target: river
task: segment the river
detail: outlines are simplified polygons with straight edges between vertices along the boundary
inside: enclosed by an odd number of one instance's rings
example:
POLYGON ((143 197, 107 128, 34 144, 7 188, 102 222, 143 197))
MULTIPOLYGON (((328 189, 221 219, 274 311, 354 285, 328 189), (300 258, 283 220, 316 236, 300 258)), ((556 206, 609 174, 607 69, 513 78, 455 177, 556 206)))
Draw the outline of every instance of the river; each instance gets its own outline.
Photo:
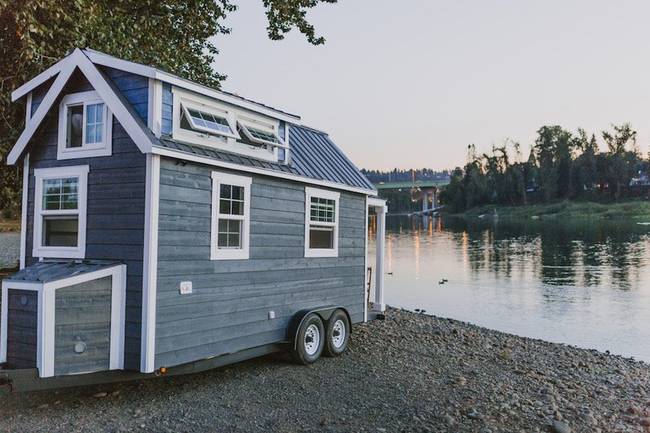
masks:
MULTIPOLYGON (((443 219, 396 217, 387 218, 386 265, 386 302, 390 305, 412 309, 424 309, 427 313, 469 322, 489 328, 524 336, 601 350, 650 362, 650 226, 628 221, 594 220, 569 220, 526 221, 443 219)), ((374 258, 374 244, 369 245, 369 256, 374 258)))

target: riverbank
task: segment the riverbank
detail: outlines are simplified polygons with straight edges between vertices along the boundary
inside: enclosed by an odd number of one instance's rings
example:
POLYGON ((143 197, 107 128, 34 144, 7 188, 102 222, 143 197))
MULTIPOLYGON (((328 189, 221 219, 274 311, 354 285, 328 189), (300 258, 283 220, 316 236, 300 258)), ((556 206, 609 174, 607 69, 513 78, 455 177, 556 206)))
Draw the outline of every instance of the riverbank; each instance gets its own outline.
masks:
POLYGON ((636 219, 640 222, 650 222, 650 201, 635 200, 622 202, 612 203, 579 202, 565 201, 549 204, 540 204, 516 206, 500 206, 490 205, 473 208, 459 215, 472 218, 481 216, 492 217, 495 211, 499 218, 571 218, 627 218, 636 219))
POLYGON ((650 424, 650 367, 646 364, 597 352, 513 336, 456 321, 390 309, 385 320, 355 326, 348 353, 339 358, 324 358, 309 367, 293 365, 283 356, 268 357, 196 375, 134 383, 0 397, 0 431, 41 432, 73 431, 96 432, 213 432, 250 432, 265 431, 288 432, 502 432, 645 432, 650 424))

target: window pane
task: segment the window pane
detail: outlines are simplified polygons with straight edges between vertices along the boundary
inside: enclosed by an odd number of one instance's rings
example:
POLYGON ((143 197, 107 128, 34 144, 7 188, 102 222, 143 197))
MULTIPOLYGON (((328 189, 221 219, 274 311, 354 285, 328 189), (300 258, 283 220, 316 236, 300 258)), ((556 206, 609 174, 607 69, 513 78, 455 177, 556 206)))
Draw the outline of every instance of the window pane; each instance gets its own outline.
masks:
POLYGON ((76 148, 82 146, 83 120, 83 105, 78 105, 74 106, 69 106, 67 109, 67 142, 66 144, 67 148, 76 148))
POLYGON ((220 196, 222 199, 225 198, 231 198, 231 193, 232 185, 222 184, 220 186, 220 196))
POLYGON ((244 194, 244 188, 240 186, 232 186, 232 198, 236 200, 243 200, 244 194))
POLYGON ((219 212, 221 214, 229 214, 231 213, 230 208, 230 200, 225 199, 221 199, 220 201, 219 212))
POLYGON ((103 117, 104 111, 104 104, 91 104, 86 107, 86 135, 85 140, 86 144, 102 143, 104 123, 103 117))
POLYGON ((43 217, 43 246, 70 247, 77 247, 78 227, 78 219, 75 215, 74 217, 43 217))
POLYGON ((310 227, 309 238, 309 247, 315 249, 334 249, 334 232, 333 228, 329 227, 322 227, 314 226, 310 227))
POLYGON ((243 202, 239 201, 232 201, 231 215, 243 215, 243 202))

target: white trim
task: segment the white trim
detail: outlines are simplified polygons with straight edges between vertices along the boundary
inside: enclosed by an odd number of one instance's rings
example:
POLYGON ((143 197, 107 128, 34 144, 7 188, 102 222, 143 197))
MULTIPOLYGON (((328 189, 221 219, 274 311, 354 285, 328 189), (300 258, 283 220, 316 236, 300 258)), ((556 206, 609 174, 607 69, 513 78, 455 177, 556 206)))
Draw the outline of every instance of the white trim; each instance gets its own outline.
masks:
POLYGON ((154 146, 151 153, 158 155, 195 162, 212 166, 268 176, 294 181, 299 183, 319 186, 362 194, 369 195, 376 195, 377 191, 375 190, 360 188, 328 181, 318 180, 292 174, 231 163, 188 153, 154 146))
POLYGON ((156 316, 157 284, 158 219, 160 179, 160 156, 152 154, 146 154, 146 191, 145 214, 145 230, 143 260, 143 287, 141 341, 141 363, 140 370, 144 373, 152 373, 155 368, 155 348, 156 316))
POLYGON ((33 97, 31 92, 27 94, 27 97, 25 105, 25 126, 27 125, 31 117, 32 99, 33 97))
POLYGON ((109 108, 104 102, 96 91, 87 91, 69 94, 63 97, 59 105, 58 135, 57 156, 57 160, 62 160, 91 157, 112 156, 112 115, 109 108), (82 146, 77 148, 67 148, 67 130, 68 124, 67 113, 68 107, 75 105, 83 105, 82 138, 82 146), (103 104, 103 121, 102 142, 96 143, 86 144, 86 125, 87 105, 103 104))
POLYGON ((85 258, 86 237, 87 192, 89 165, 80 165, 38 169, 34 169, 35 185, 33 224, 34 229, 32 257, 65 258, 74 258, 81 259, 85 258), (42 189, 44 180, 49 179, 65 178, 66 177, 78 177, 78 189, 77 210, 62 210, 50 211, 42 209, 42 189), (42 245, 42 220, 45 215, 76 215, 78 219, 77 247, 48 247, 42 245))
POLYGON ((328 190, 318 189, 309 187, 305 187, 305 236, 304 257, 338 257, 339 218, 339 209, 340 193, 328 190), (311 197, 323 198, 335 201, 334 223, 328 222, 311 221, 311 197), (309 247, 310 233, 311 226, 331 227, 333 230, 333 248, 322 249, 309 247))
POLYGON ((11 100, 14 102, 26 95, 39 86, 48 80, 61 72, 65 65, 65 62, 68 56, 67 56, 62 59, 38 75, 19 87, 11 93, 11 100))
POLYGON ((30 155, 28 152, 23 159, 23 172, 22 195, 21 220, 20 258, 19 266, 21 270, 25 267, 26 259, 26 246, 27 224, 28 198, 29 186, 29 161, 30 155))
POLYGON ((368 197, 369 206, 375 207, 377 215, 376 244, 375 282, 375 298, 373 307, 373 311, 380 312, 384 312, 386 308, 384 299, 385 277, 384 267, 385 263, 385 240, 386 216, 388 209, 385 200, 374 197, 368 197))
POLYGON ((252 182, 252 178, 235 175, 221 172, 212 171, 212 195, 211 218, 211 260, 224 260, 249 259, 250 231, 250 191, 252 182), (221 182, 230 185, 240 186, 244 188, 244 213, 240 216, 230 215, 224 216, 224 219, 238 220, 242 221, 242 248, 236 249, 218 249, 218 221, 221 215, 219 211, 220 189, 221 182))
POLYGON ((148 101, 147 124, 148 127, 156 137, 160 137, 162 125, 162 82, 151 78, 149 78, 148 83, 149 87, 148 94, 148 101))
POLYGON ((369 233, 369 222, 368 224, 369 213, 370 199, 367 195, 365 198, 365 229, 364 236, 365 240, 364 253, 364 272, 363 285, 364 289, 363 292, 364 318, 364 322, 368 322, 368 296, 369 292, 368 281, 368 255, 369 233))
POLYGON ((368 206, 375 207, 386 207, 386 200, 375 197, 368 197, 367 202, 368 200, 368 206))
POLYGON ((30 120, 25 126, 25 128, 19 137, 16 143, 11 150, 7 157, 7 163, 11 165, 15 164, 31 138, 57 98, 74 70, 75 66, 70 58, 66 58, 59 63, 61 63, 61 69, 59 74, 54 82, 39 105, 35 113, 31 116, 30 120))
POLYGON ((62 288, 91 281, 108 276, 112 276, 112 285, 110 345, 110 359, 109 370, 123 369, 124 361, 125 307, 126 289, 126 265, 117 265, 111 267, 46 283, 34 283, 6 280, 2 282, 2 315, 0 335, 0 362, 6 362, 7 357, 8 299, 8 289, 38 291, 37 327, 37 367, 41 378, 54 376, 55 363, 56 295, 56 290, 62 288))
POLYGON ((94 63, 133 73, 165 82, 181 88, 195 92, 243 108, 269 116, 278 119, 287 121, 296 124, 300 124, 300 117, 277 110, 252 101, 198 84, 149 66, 139 64, 121 59, 99 52, 92 50, 86 49, 82 52, 94 63))
POLYGON ((151 139, 147 127, 139 122, 139 117, 130 111, 107 81, 104 76, 80 49, 76 49, 73 53, 61 61, 61 69, 57 78, 48 91, 33 117, 26 126, 7 158, 8 164, 14 165, 24 149, 67 82, 74 70, 78 67, 134 142, 143 153, 148 153, 151 149, 151 139))

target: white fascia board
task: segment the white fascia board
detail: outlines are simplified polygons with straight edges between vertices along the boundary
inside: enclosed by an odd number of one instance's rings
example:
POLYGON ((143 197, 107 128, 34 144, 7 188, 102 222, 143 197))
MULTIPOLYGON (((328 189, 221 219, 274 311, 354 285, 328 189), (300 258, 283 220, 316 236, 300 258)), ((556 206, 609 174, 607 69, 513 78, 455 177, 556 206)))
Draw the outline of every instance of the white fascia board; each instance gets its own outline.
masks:
POLYGON ((300 125, 300 117, 267 107, 260 104, 237 97, 190 81, 185 79, 149 66, 139 64, 125 60, 116 58, 106 54, 87 49, 83 51, 93 63, 129 72, 168 83, 227 103, 259 113, 264 114, 273 118, 300 125))
POLYGON ((68 81, 74 70, 75 66, 69 57, 62 61, 61 69, 56 79, 48 91, 38 108, 25 127, 19 138, 7 157, 7 164, 14 165, 37 129, 68 81))
POLYGON ((59 74, 63 67, 67 58, 68 57, 64 57, 63 59, 51 66, 43 72, 38 75, 32 79, 22 85, 12 92, 11 97, 12 102, 16 101, 28 94, 36 88, 51 78, 59 74))
POLYGON ((377 194, 376 190, 365 189, 328 181, 313 179, 297 175, 254 167, 251 167, 217 160, 196 155, 164 148, 153 146, 151 151, 153 154, 185 160, 238 171, 252 173, 289 180, 306 184, 346 191, 372 196, 377 194))
POLYGON ((375 197, 368 197, 368 206, 377 207, 382 207, 380 208, 386 207, 386 200, 375 197))
POLYGON ((151 147, 151 141, 153 137, 148 134, 146 126, 139 121, 136 113, 128 108, 109 83, 105 77, 81 50, 77 49, 72 54, 71 59, 77 67, 81 70, 95 90, 100 96, 137 146, 144 153, 150 152, 151 147))

